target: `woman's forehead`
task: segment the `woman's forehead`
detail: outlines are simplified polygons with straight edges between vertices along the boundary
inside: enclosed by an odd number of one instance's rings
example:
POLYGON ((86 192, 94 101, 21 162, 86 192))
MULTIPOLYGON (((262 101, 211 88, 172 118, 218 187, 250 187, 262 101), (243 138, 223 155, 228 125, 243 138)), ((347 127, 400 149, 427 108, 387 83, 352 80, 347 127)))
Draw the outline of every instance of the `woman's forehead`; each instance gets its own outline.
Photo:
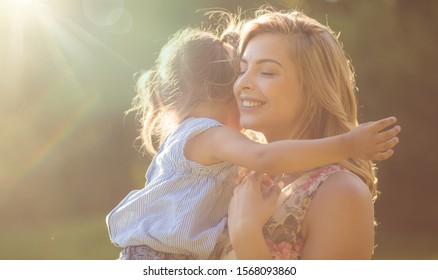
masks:
POLYGON ((247 45, 242 55, 242 59, 246 61, 270 60, 274 60, 280 62, 280 64, 285 65, 292 63, 291 55, 290 40, 287 35, 277 34, 265 33, 263 34, 257 35, 249 40, 247 45))

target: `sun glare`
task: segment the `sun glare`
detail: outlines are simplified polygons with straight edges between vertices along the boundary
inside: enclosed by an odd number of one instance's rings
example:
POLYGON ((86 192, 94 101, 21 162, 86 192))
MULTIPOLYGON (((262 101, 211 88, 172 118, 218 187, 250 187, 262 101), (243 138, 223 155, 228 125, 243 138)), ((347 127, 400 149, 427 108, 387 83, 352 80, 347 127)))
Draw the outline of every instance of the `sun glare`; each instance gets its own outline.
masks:
POLYGON ((8 0, 11 2, 15 5, 20 6, 25 6, 30 4, 34 1, 32 0, 8 0))
POLYGON ((10 17, 18 17, 22 19, 23 20, 28 17, 35 12, 33 11, 36 6, 37 2, 37 0, 6 0, 6 10, 8 10, 8 13, 10 17))
MULTIPOLYGON (((18 117, 13 117, 15 123, 10 125, 3 134, 12 136, 0 139, 0 154, 10 150, 10 157, 16 156, 20 164, 12 170, 8 170, 7 174, 1 171, 5 165, 0 160, 0 182, 4 178, 12 188, 21 184, 26 176, 36 170, 40 164, 44 163, 46 158, 57 151, 60 145, 68 141, 70 135, 76 132, 82 122, 92 114, 98 101, 93 82, 88 82, 88 78, 84 78, 86 73, 98 66, 93 64, 95 56, 104 51, 131 68, 131 63, 110 47, 89 32, 87 23, 77 22, 66 15, 64 9, 68 9, 67 1, 23 0, 0 0, 0 83, 0 97, 5 104, 20 104, 19 113, 22 109, 26 114, 17 113, 18 117), (42 124, 41 129, 48 136, 53 135, 52 140, 44 141, 38 125, 34 126, 33 120, 39 120, 47 118, 53 113, 58 118, 56 109, 46 113, 45 104, 53 104, 59 100, 61 94, 74 94, 73 100, 83 99, 72 105, 72 117, 53 130, 42 124), (21 138, 38 139, 32 148, 20 154, 12 149, 21 138), (38 152, 31 157, 26 154, 34 148, 38 152), (93 85, 93 90, 89 90, 90 83, 93 85), (43 116, 37 115, 44 111, 43 116)), ((123 13, 117 13, 117 19, 125 19, 123 13)), ((99 0, 99 3, 112 3, 107 0, 99 0)), ((1 109, 0 120, 4 120, 1 109)), ((0 196, 3 189, 0 185, 0 196)))

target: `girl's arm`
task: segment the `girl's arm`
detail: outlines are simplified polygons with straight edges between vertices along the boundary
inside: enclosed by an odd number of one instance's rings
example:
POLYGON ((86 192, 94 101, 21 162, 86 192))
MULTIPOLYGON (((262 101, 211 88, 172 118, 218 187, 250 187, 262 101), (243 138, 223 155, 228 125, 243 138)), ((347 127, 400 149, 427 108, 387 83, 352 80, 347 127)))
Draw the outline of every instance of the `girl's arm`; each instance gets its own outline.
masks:
POLYGON ((303 140, 283 140, 265 144, 260 144, 249 139, 236 130, 225 126, 213 127, 189 140, 185 147, 185 156, 189 159, 205 165, 209 165, 223 161, 230 162, 248 169, 267 173, 273 175, 288 172, 296 172, 305 171, 320 166, 341 161, 351 157, 372 160, 381 160, 389 158, 393 153, 392 149, 399 141, 395 136, 401 131, 399 125, 384 131, 382 130, 395 123, 395 117, 361 125, 344 134, 321 139, 303 140))

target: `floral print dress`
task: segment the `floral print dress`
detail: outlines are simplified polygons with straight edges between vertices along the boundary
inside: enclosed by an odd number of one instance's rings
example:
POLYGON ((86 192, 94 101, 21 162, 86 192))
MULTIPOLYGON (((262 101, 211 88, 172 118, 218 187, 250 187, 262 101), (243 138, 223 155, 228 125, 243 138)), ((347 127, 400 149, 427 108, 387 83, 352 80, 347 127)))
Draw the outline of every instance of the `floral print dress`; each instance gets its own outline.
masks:
MULTIPOLYGON (((263 230, 266 242, 272 255, 273 259, 278 259, 285 260, 289 259, 293 260, 301 258, 303 248, 305 240, 301 232, 302 225, 306 212, 314 197, 318 188, 328 177, 334 173, 345 169, 337 165, 331 165, 308 172, 296 179, 296 176, 286 175, 280 176, 274 181, 280 185, 285 184, 280 195, 276 209, 273 215, 264 226, 263 230)), ((236 255, 229 240, 222 254, 221 259, 236 259, 236 255)))

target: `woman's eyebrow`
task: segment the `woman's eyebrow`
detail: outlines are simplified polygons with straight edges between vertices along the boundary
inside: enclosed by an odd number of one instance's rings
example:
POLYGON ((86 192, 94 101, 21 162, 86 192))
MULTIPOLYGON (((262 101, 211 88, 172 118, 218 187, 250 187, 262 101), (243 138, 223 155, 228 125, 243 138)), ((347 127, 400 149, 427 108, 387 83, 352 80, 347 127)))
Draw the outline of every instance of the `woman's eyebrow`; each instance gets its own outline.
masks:
MULTIPOLYGON (((283 68, 283 65, 281 63, 274 59, 270 59, 266 58, 264 59, 260 59, 256 61, 256 64, 270 63, 274 63, 278 65, 283 68)), ((247 60, 244 58, 242 58, 241 61, 243 63, 248 64, 247 60)))

